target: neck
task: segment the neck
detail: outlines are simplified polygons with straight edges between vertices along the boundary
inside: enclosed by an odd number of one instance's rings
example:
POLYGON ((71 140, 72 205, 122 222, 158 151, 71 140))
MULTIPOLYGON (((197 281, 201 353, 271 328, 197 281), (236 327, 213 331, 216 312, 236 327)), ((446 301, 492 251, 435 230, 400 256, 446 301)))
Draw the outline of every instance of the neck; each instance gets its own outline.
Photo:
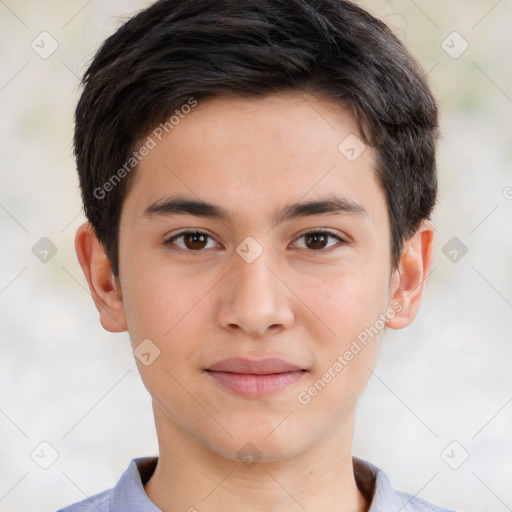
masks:
POLYGON ((351 451, 351 442, 353 426, 353 417, 347 421, 347 426, 324 436, 320 441, 291 457, 269 460, 263 458, 253 464, 246 463, 221 456, 176 426, 162 411, 155 407, 155 416, 160 452, 158 463, 154 473, 144 487, 149 498, 164 512, 190 511, 215 512, 238 509, 250 512, 286 512, 303 510, 324 512, 367 512, 368 503, 357 487, 353 470, 351 451))

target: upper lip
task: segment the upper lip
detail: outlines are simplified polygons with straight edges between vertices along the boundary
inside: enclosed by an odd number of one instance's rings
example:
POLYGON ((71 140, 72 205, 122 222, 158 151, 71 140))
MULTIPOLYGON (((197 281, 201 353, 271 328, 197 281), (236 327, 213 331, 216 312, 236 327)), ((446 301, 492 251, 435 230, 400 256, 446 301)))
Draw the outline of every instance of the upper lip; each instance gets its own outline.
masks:
POLYGON ((263 375, 288 372, 299 371, 303 370, 302 368, 275 357, 271 357, 255 360, 243 358, 231 358, 220 360, 206 369, 207 371, 235 373, 242 374, 250 374, 263 375))

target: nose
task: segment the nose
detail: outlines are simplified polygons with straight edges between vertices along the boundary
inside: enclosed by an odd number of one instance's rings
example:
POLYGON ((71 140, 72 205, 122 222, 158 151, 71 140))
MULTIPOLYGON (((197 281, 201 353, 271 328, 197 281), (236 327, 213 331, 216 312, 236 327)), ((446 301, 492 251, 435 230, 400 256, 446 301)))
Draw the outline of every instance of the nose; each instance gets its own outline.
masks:
POLYGON ((294 320, 294 314, 292 306, 293 293, 286 287, 284 276, 280 276, 276 262, 272 262, 265 249, 256 260, 249 263, 235 253, 234 258, 234 265, 224 281, 224 286, 219 290, 221 303, 218 313, 218 319, 222 327, 231 331, 240 331, 248 336, 257 338, 270 333, 277 333, 291 325, 294 320))

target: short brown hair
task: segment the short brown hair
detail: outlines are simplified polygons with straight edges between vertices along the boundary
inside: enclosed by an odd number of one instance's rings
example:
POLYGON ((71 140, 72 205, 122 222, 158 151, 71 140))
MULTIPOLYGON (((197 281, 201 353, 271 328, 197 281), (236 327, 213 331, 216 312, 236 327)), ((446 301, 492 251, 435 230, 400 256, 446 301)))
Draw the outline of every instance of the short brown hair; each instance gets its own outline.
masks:
POLYGON ((398 264, 404 241, 414 234, 422 220, 428 218, 435 204, 437 189, 435 142, 438 136, 438 110, 424 74, 414 59, 386 25, 355 4, 341 0, 160 0, 131 18, 103 43, 83 77, 84 89, 76 110, 74 146, 85 213, 110 259, 114 275, 118 277, 118 231, 123 201, 136 168, 125 167, 140 143, 159 123, 163 123, 192 98, 196 101, 223 95, 260 96, 287 90, 308 91, 330 97, 348 109, 357 121, 363 142, 376 149, 376 174, 387 201, 391 233, 390 242, 393 266, 398 264))

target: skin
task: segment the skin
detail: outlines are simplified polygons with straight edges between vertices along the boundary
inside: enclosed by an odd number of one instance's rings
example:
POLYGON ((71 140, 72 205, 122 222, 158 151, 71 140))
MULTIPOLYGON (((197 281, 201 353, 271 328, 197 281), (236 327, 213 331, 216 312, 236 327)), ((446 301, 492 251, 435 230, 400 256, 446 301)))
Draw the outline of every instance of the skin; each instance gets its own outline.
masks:
POLYGON ((144 383, 152 397, 160 454, 156 471, 144 488, 150 499, 165 512, 183 511, 192 507, 205 512, 236 510, 275 512, 300 510, 360 512, 370 507, 356 486, 352 467, 351 446, 356 403, 375 365, 381 334, 375 337, 307 404, 301 404, 296 397, 320 378, 360 333, 393 307, 401 310, 385 323, 388 328, 402 328, 411 323, 418 310, 432 255, 433 227, 427 220, 405 245, 398 269, 390 268, 390 234, 385 197, 375 178, 373 151, 369 147, 354 161, 349 161, 337 148, 349 134, 358 134, 354 119, 336 103, 314 96, 289 93, 254 99, 215 99, 199 103, 141 162, 122 208, 119 237, 120 280, 113 279, 109 261, 88 222, 78 229, 75 242, 77 254, 105 329, 116 332, 128 330, 134 347, 149 338, 161 352, 149 367, 136 360, 144 383), (274 355, 308 370, 297 383, 270 397, 255 399, 236 396, 218 385, 203 369, 219 360, 237 356, 252 358, 274 355), (334 192, 362 205, 367 214, 331 213, 295 218, 276 224, 272 215, 288 203, 320 199, 334 192), (175 193, 217 204, 233 213, 231 221, 188 215, 143 215, 146 207, 175 193), (263 253, 250 264, 240 257, 235 248, 249 235, 262 247, 263 253), (185 253, 177 253, 168 239, 189 227, 210 235, 202 245, 184 237, 173 240, 185 253), (263 454, 261 460, 249 467, 238 459, 237 452, 249 441, 263 454), (329 237, 321 244, 310 243, 303 234, 324 228, 348 242, 329 237))

